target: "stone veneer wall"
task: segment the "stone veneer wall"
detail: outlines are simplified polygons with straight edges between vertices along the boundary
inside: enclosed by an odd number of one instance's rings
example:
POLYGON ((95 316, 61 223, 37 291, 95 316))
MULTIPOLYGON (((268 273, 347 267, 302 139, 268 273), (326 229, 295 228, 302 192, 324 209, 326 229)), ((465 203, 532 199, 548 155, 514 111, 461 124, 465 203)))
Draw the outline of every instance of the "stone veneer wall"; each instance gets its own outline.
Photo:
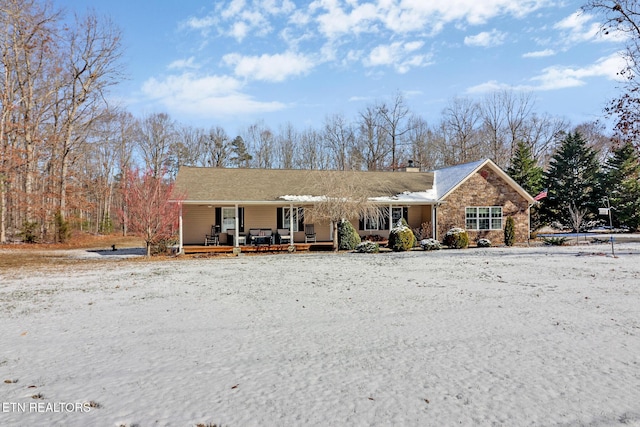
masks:
MULTIPOLYGON (((515 222, 516 236, 516 242, 522 243, 527 241, 529 236, 529 213, 528 202, 514 189, 488 167, 484 167, 472 176, 445 199, 445 203, 438 207, 437 219, 438 223, 437 230, 437 238, 441 241, 448 230, 453 227, 466 228, 465 208, 479 206, 501 206, 503 210, 503 228, 508 215, 512 216, 515 222)), ((472 246, 478 238, 489 238, 493 244, 504 244, 504 230, 489 230, 479 231, 467 230, 472 246)))

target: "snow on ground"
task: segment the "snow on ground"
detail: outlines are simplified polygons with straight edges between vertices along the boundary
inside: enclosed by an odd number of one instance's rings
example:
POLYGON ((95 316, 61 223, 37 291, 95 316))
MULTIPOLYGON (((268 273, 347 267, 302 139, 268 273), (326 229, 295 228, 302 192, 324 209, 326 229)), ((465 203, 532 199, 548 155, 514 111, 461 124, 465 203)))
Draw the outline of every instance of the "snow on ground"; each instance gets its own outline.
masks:
POLYGON ((148 262, 131 260, 95 261, 73 263, 66 269, 0 271, 0 426, 193 426, 197 424, 233 426, 369 425, 392 426, 585 426, 640 425, 640 243, 618 244, 615 259, 608 254, 609 246, 500 248, 373 254, 317 253, 189 259, 148 262), (92 407, 73 407, 89 401, 92 407))

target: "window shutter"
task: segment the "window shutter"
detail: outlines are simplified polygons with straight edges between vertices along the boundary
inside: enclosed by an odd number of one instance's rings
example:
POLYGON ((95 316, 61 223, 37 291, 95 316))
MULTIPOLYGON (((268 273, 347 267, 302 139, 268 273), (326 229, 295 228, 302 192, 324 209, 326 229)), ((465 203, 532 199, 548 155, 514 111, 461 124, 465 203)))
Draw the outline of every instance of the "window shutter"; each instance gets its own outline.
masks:
POLYGON ((407 223, 409 223, 408 218, 408 214, 409 208, 407 207, 403 207, 403 217, 407 223))
POLYGON ((284 228, 283 225, 283 209, 285 208, 279 207, 277 209, 277 229, 281 229, 284 228))
POLYGON ((239 222, 239 232, 244 232, 244 207, 240 207, 238 208, 239 222))
POLYGON ((359 219, 359 223, 358 228, 360 230, 364 230, 365 228, 365 221, 364 217, 361 216, 359 219))
POLYGON ((298 230, 300 231, 304 230, 304 208, 298 208, 298 217, 297 215, 298 221, 298 230))
POLYGON ((222 222, 222 208, 220 207, 216 207, 215 210, 215 226, 220 228, 219 229, 221 230, 222 222))

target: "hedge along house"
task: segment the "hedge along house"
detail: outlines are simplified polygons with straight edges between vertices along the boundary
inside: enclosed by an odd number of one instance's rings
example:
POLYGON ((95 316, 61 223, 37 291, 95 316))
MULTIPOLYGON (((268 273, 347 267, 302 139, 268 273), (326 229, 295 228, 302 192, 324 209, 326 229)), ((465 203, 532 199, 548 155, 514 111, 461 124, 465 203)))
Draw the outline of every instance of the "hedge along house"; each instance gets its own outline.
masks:
POLYGON ((219 234, 218 244, 236 246, 248 243, 245 237, 250 230, 269 230, 288 229, 294 243, 305 243, 305 224, 313 223, 317 242, 332 242, 334 224, 327 221, 316 221, 309 214, 314 203, 323 197, 320 184, 328 179, 329 174, 343 174, 345 181, 357 177, 363 185, 357 188, 366 193, 369 200, 380 206, 382 219, 348 218, 362 237, 375 236, 386 239, 392 226, 403 217, 413 229, 426 227, 432 236, 441 240, 447 230, 455 226, 468 229, 470 239, 486 237, 499 244, 503 239, 504 219, 510 215, 516 220, 516 241, 526 241, 529 234, 529 209, 534 199, 489 159, 425 173, 410 167, 398 172, 345 172, 327 171, 180 167, 175 185, 184 198, 181 202, 180 227, 180 253, 185 245, 201 245, 214 228, 219 234))

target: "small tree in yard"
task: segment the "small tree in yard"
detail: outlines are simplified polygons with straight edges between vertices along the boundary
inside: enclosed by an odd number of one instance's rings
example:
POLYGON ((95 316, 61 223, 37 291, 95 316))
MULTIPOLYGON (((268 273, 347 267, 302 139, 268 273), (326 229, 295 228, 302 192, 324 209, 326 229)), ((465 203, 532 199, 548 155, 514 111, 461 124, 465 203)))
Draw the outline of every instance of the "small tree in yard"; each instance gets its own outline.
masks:
POLYGON ((339 222, 338 226, 339 240, 339 250, 353 250, 361 243, 361 239, 356 230, 350 222, 345 220, 339 222))
POLYGON ((127 208, 126 217, 129 229, 143 238, 146 244, 146 255, 150 258, 152 246, 175 236, 179 214, 179 198, 175 193, 174 184, 163 181, 162 174, 156 177, 152 170, 142 174, 138 169, 133 169, 126 172, 124 183, 124 197, 127 208), (169 203, 170 199, 177 203, 169 203))
POLYGON ((515 222, 513 216, 508 216, 506 220, 504 231, 504 241, 506 246, 513 246, 515 242, 515 222))
POLYGON ((382 188, 385 184, 368 182, 360 175, 350 172, 336 171, 327 174, 321 181, 314 181, 311 190, 319 200, 313 206, 305 210, 305 216, 309 216, 309 220, 326 220, 334 223, 333 242, 333 248, 336 252, 339 246, 338 231, 338 224, 344 219, 366 217, 373 221, 378 221, 382 215, 378 205, 372 202, 367 195, 372 187, 382 188))

